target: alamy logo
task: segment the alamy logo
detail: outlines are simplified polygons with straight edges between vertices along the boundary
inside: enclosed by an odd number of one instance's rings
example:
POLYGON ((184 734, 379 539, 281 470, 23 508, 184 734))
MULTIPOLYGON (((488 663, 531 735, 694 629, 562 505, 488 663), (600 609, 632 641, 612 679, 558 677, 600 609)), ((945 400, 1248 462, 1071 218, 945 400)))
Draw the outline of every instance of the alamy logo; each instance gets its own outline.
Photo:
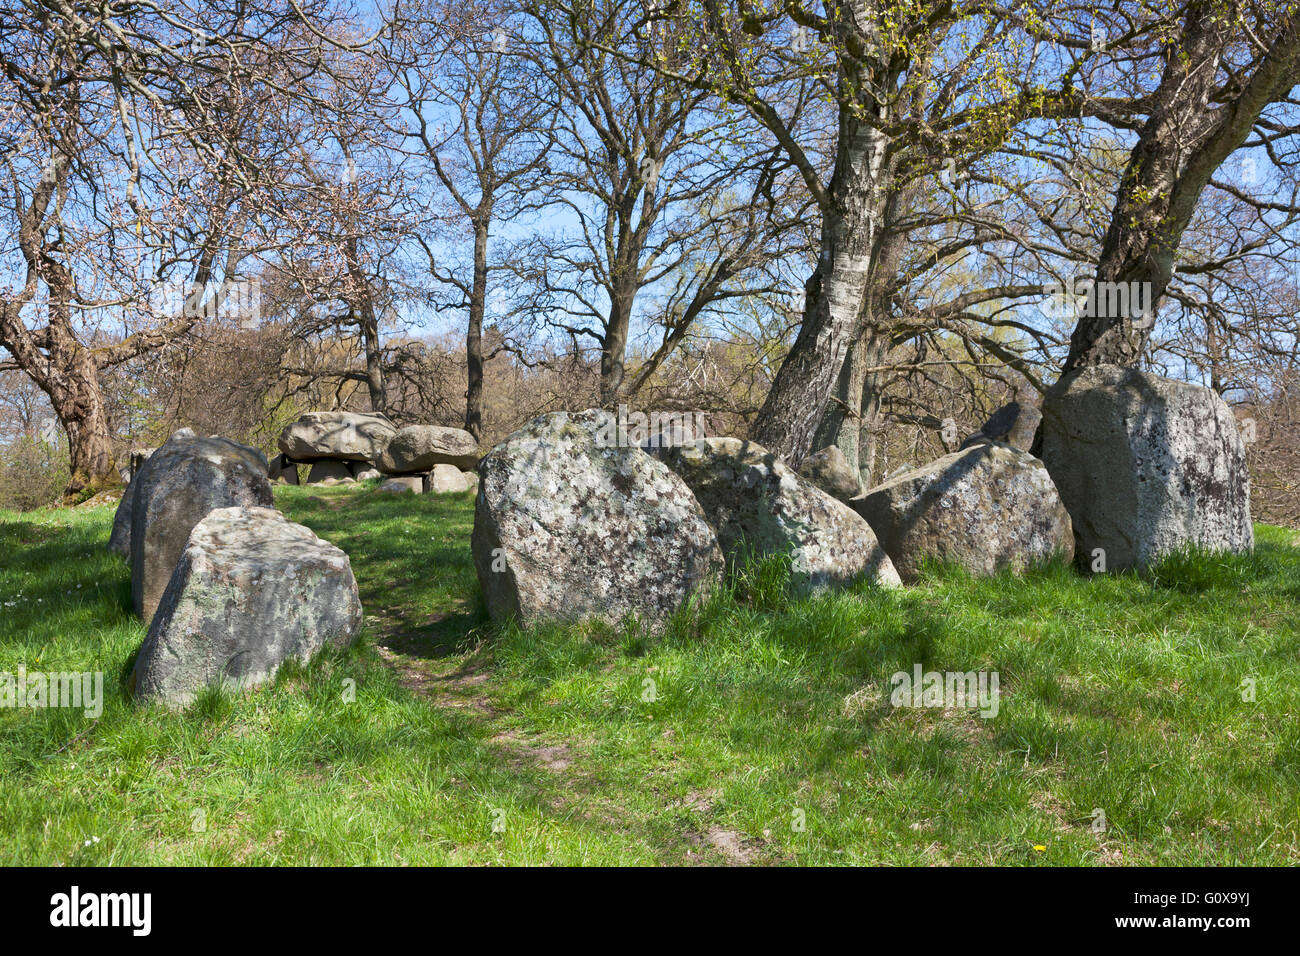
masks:
POLYGON ((102 672, 30 672, 20 666, 16 673, 0 672, 0 708, 22 708, 35 709, 58 708, 81 708, 87 718, 97 718, 102 715, 104 697, 102 672))
POLYGON ((136 937, 148 936, 151 931, 151 893, 81 893, 78 886, 73 885, 68 893, 59 893, 51 896, 50 926, 61 928, 92 927, 130 927, 136 937))
POLYGON ((1072 320, 1080 317, 1121 316, 1128 318, 1139 328, 1148 328, 1155 323, 1155 315, 1151 304, 1151 282, 1097 282, 1092 279, 1071 279, 1064 284, 1057 282, 1048 284, 1045 289, 1047 297, 1041 309, 1050 318, 1072 320))
POLYGON ((914 666, 913 673, 897 672, 891 676, 892 691, 891 703, 894 707, 967 708, 978 709, 984 718, 996 717, 1000 705, 999 672, 924 672, 920 663, 914 666))
POLYGON ((617 417, 607 416, 594 435, 596 447, 672 447, 691 444, 707 436, 705 430, 705 413, 679 411, 657 412, 629 412, 627 405, 619 404, 617 417))

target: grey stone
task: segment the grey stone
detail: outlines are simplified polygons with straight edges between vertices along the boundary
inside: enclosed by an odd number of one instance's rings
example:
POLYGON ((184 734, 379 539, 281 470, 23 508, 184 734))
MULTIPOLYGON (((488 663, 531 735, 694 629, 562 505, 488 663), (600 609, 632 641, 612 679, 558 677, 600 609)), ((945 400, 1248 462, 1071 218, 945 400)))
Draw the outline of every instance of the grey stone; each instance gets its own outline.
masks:
POLYGON ((653 630, 657 628, 695 592, 712 588, 719 579, 724 565, 716 538, 696 500, 676 474, 640 449, 602 442, 597 436, 612 429, 613 416, 599 409, 578 413, 560 412, 539 416, 490 451, 480 463, 472 548, 476 569, 489 612, 498 623, 513 618, 526 625, 545 620, 572 620, 590 617, 615 622, 634 615, 653 630))
POLYGON ((383 474, 372 466, 358 463, 354 463, 351 469, 353 477, 359 482, 381 478, 383 474))
POLYGON ((862 493, 861 483, 858 476, 838 446, 830 445, 816 452, 808 457, 798 472, 822 490, 839 500, 846 502, 862 493))
POLYGON ((334 459, 375 462, 397 431, 385 416, 336 411, 332 412, 308 412, 283 429, 278 441, 279 450, 295 460, 334 459))
POLYGON ((130 545, 133 610, 149 622, 193 527, 214 509, 243 505, 273 506, 266 459, 259 451, 226 439, 211 437, 173 437, 147 460, 133 483, 130 545))
POLYGON ((458 469, 472 468, 478 461, 479 453, 477 443, 471 434, 461 429, 434 425, 413 425, 402 428, 387 445, 381 455, 373 460, 379 469, 388 474, 419 473, 431 471, 438 464, 454 465, 458 469))
POLYGON ((347 461, 334 459, 319 459, 312 462, 307 479, 307 484, 325 484, 329 479, 335 484, 345 479, 351 479, 352 475, 347 461))
POLYGON ((469 490, 470 485, 461 470, 450 464, 439 464, 434 466, 429 478, 429 493, 454 493, 469 490))
POLYGON ((1041 455, 1073 520, 1078 560, 1091 568, 1101 550, 1107 571, 1145 566, 1188 545, 1213 551, 1244 552, 1254 548, 1246 451, 1233 414, 1220 397, 1208 388, 1129 368, 1096 365, 1066 376, 1049 390, 1044 406, 1041 455))
POLYGON ((703 509, 732 571, 747 560, 782 553, 789 555, 797 588, 816 589, 865 576, 881 586, 897 586, 901 580, 870 526, 850 508, 793 471, 759 445, 734 438, 707 438, 665 452, 664 461, 684 480, 703 509))
POLYGON ((424 480, 422 476, 397 476, 389 478, 380 485, 378 490, 387 493, 393 493, 412 492, 418 494, 423 493, 424 480))
MULTIPOLYGON (((131 529, 135 479, 148 460, 158 449, 136 449, 131 452, 130 477, 116 511, 110 535, 109 550, 129 561, 131 552, 131 529)), ((174 432, 169 440, 173 441, 196 437, 196 433, 190 428, 181 428, 174 432)))
POLYGON ((172 574, 135 663, 130 687, 141 702, 159 701, 170 707, 187 707, 204 688, 218 684, 240 691, 271 680, 285 660, 307 661, 326 645, 342 647, 352 643, 362 622, 362 610, 347 554, 270 508, 236 507, 214 510, 194 527, 172 574))
POLYGON ((990 575, 1004 569, 1019 570, 1061 554, 1068 560, 1074 551, 1070 519, 1045 468, 1039 460, 1008 445, 988 441, 944 456, 929 464, 893 478, 851 502, 851 506, 870 524, 904 581, 914 581, 926 559, 956 563, 977 575, 990 575))
POLYGON ((271 481, 292 485, 299 485, 298 468, 297 464, 289 460, 288 456, 281 454, 270 459, 269 468, 269 477, 271 481))
POLYGON ((1043 414, 1039 409, 1015 400, 1001 407, 993 413, 980 430, 966 439, 960 447, 964 449, 978 443, 992 441, 1006 444, 1021 451, 1030 452, 1043 414))

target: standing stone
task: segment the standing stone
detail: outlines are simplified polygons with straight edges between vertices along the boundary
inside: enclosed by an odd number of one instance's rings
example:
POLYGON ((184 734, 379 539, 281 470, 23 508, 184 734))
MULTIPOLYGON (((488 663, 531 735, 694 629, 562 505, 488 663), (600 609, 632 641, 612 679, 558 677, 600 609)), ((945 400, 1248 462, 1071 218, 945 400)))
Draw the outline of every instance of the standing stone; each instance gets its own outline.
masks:
MULTIPOLYGON (((132 451, 132 476, 125 489, 116 511, 110 535, 109 550, 130 561, 131 551, 131 530, 135 481, 144 465, 158 449, 146 449, 147 453, 136 462, 136 452, 132 451)), ((191 428, 180 428, 169 439, 173 441, 197 437, 191 428)))
POLYGON ((434 466, 429 478, 429 491, 435 493, 449 493, 462 492, 469 489, 469 484, 461 470, 452 465, 446 464, 439 464, 434 466))
POLYGON ((312 460, 322 458, 372 462, 377 460, 384 448, 396 433, 396 429, 386 417, 380 415, 336 411, 332 412, 309 412, 284 428, 278 440, 278 447, 283 453, 296 460, 312 460))
POLYGON ((474 471, 463 471, 462 474, 466 482, 467 490, 477 493, 480 482, 479 475, 474 471))
POLYGON ((838 446, 830 445, 810 455, 801 468, 799 473, 819 488, 838 500, 846 502, 860 494, 862 490, 859 478, 838 446))
POLYGON ((254 449, 223 438, 210 437, 172 438, 148 459, 134 481, 131 535, 132 600, 135 612, 147 622, 151 619, 174 568, 194 526, 214 509, 240 505, 273 506, 266 457, 254 449))
POLYGON ((280 454, 270 459, 268 476, 273 483, 277 481, 290 485, 299 485, 297 464, 291 461, 286 455, 280 454))
POLYGON ((790 469, 759 445, 734 438, 703 438, 690 445, 669 449, 663 458, 693 492, 717 536, 728 565, 732 571, 749 559, 784 553, 790 556, 796 586, 806 590, 847 582, 863 575, 881 586, 898 586, 900 577, 868 524, 854 511, 790 469))
POLYGON ((307 484, 323 484, 328 481, 334 484, 353 477, 347 461, 332 459, 319 459, 312 462, 307 479, 307 484))
POLYGON ((482 461, 471 551, 489 612, 497 623, 514 618, 527 625, 546 620, 571 620, 593 617, 614 623, 634 614, 653 629, 659 627, 693 592, 712 588, 724 566, 716 538, 688 487, 670 469, 641 450, 604 440, 614 431, 614 417, 606 411, 592 410, 579 413, 558 412, 540 416, 496 446, 482 461))
POLYGON ((1100 553, 1107 571, 1146 566, 1188 545, 1215 551, 1244 552, 1253 548, 1254 538, 1250 510, 1250 487, 1245 448, 1233 414, 1220 397, 1208 388, 1129 368, 1096 365, 1067 375, 1050 389, 1044 404, 1042 457, 1073 520, 1077 557, 1084 566, 1096 567, 1100 553))
POLYGON ((171 577, 137 658, 130 684, 139 701, 160 701, 170 707, 187 707, 204 687, 220 684, 237 691, 271 680, 282 663, 290 659, 306 662, 326 645, 341 647, 352 643, 362 622, 362 610, 348 555, 271 508, 233 507, 214 510, 194 527, 171 577))
POLYGON ((975 444, 992 441, 1006 444, 1020 451, 1030 452, 1042 417, 1040 409, 1017 401, 1013 401, 999 408, 976 433, 967 438, 960 447, 964 449, 975 444))
POLYGON ((381 455, 373 460, 380 470, 389 474, 399 474, 431 471, 438 464, 452 465, 461 470, 474 467, 479 457, 478 444, 470 433, 461 429, 434 425, 414 425, 402 428, 386 446, 381 455))
POLYGON ((989 575, 1004 569, 1018 570, 1063 554, 1067 559, 1074 553, 1070 519, 1047 472, 1039 460, 1008 445, 988 441, 944 456, 929 464, 896 477, 854 499, 851 506, 871 525, 904 581, 915 581, 926 559, 956 563, 977 575, 989 575))

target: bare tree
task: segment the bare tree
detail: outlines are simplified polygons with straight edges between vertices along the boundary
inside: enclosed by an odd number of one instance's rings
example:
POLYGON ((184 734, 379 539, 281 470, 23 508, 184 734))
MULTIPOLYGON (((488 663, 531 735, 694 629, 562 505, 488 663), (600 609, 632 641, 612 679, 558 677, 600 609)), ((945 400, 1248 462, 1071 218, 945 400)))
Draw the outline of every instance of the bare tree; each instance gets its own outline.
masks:
POLYGON ((299 78, 314 71, 322 44, 319 28, 304 22, 326 10, 323 0, 258 8, 215 0, 198 11, 171 12, 149 5, 121 5, 90 9, 56 0, 19 0, 0 16, 0 67, 8 93, 0 152, 6 176, 0 189, 12 239, 2 252, 16 283, 0 297, 0 341, 14 362, 46 392, 69 437, 72 473, 69 495, 115 479, 110 429, 99 379, 102 370, 147 353, 188 330, 203 312, 219 307, 262 219, 278 121, 299 78), (168 285, 181 290, 179 309, 158 308, 158 291, 168 285))
POLYGON ((458 251, 446 240, 447 220, 426 218, 412 233, 427 256, 431 277, 455 292, 453 306, 467 310, 465 349, 467 372, 464 427, 478 439, 483 435, 485 357, 484 332, 490 274, 501 267, 491 261, 489 246, 495 229, 527 210, 526 187, 545 167, 554 115, 544 99, 536 95, 536 78, 527 61, 511 52, 511 22, 518 17, 516 8, 505 4, 457 5, 457 15, 441 0, 422 0, 413 7, 403 7, 390 33, 386 51, 402 111, 400 121, 420 166, 429 170, 451 206, 453 220, 458 220, 469 234, 471 251, 465 267, 457 267, 458 251), (435 226, 442 234, 430 234, 435 226))
MULTIPOLYGON (((1096 283, 1147 283, 1152 307, 1164 296, 1174 270, 1175 254, 1204 190, 1221 164, 1240 147, 1254 148, 1274 159, 1279 142, 1296 131, 1296 122, 1264 115, 1271 105, 1284 101, 1300 79, 1300 19, 1293 5, 1270 3, 1246 5, 1232 0, 1194 0, 1186 6, 1180 29, 1165 51, 1165 71, 1150 98, 1149 116, 1138 136, 1117 191, 1110 221, 1097 261, 1096 283)), ((1134 364, 1153 326, 1149 317, 1125 314, 1118 297, 1098 297, 1097 306, 1081 318, 1073 333, 1064 371, 1095 364, 1134 364)), ((1285 211, 1298 211, 1293 203, 1285 211)))
MULTIPOLYGON (((576 342, 593 341, 600 349, 602 403, 610 407, 634 393, 686 338, 698 317, 735 298, 773 289, 765 267, 780 254, 780 242, 798 215, 798 203, 791 207, 788 186, 790 163, 755 123, 711 106, 711 92, 638 64, 650 52, 645 8, 614 0, 586 5, 540 2, 529 5, 540 38, 532 47, 547 105, 556 117, 556 143, 550 154, 552 173, 537 183, 559 226, 551 235, 538 235, 527 253, 531 311, 576 342), (640 319, 658 333, 648 361, 629 378, 627 368, 629 342, 640 319)), ((808 100, 792 105, 797 114, 808 100)))

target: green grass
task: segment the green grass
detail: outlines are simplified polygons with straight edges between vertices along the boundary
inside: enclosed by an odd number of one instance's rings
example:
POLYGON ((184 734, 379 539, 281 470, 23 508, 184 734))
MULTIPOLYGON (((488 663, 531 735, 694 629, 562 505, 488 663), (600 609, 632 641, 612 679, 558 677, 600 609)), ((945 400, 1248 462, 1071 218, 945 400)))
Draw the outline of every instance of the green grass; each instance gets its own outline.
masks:
POLYGON ((0 864, 464 864, 519 863, 1280 864, 1300 862, 1300 555, 1294 533, 1261 526, 1257 552, 1242 557, 1179 556, 1149 576, 1083 577, 1060 565, 983 581, 941 567, 901 593, 860 588, 810 599, 788 600, 770 566, 679 616, 663 636, 600 626, 497 631, 486 622, 470 558, 471 496, 384 496, 372 490, 278 488, 281 509, 350 553, 367 615, 363 638, 354 649, 284 671, 274 685, 240 697, 209 695, 184 715, 130 704, 121 689, 144 629, 129 616, 129 572, 106 551, 111 507, 0 515, 0 670, 104 670, 108 700, 98 721, 67 710, 0 709, 0 864), (926 670, 997 670, 1002 691, 999 713, 891 707, 889 677, 920 662, 926 670), (1245 677, 1255 679, 1256 700, 1242 701, 1245 677), (1105 832, 1093 832, 1094 810, 1105 811, 1105 832))

